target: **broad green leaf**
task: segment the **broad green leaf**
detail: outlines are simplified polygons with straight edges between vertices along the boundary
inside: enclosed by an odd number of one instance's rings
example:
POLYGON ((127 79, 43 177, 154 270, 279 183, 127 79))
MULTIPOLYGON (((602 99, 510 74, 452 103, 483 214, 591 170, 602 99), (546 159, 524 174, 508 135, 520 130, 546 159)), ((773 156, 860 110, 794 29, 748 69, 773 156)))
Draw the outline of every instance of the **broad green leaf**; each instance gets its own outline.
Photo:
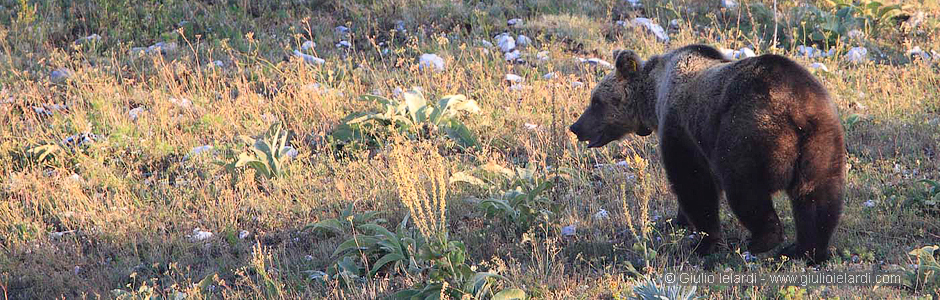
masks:
POLYGON ((306 226, 314 231, 318 230, 322 230, 329 231, 335 233, 342 233, 344 225, 343 222, 338 219, 326 219, 328 220, 323 220, 313 224, 306 226))
POLYGON ((403 93, 403 95, 408 111, 411 116, 412 120, 417 120, 417 114, 419 109, 427 105, 427 101, 421 93, 421 92, 416 90, 412 90, 403 93))
POLYGON ((505 289, 497 293, 493 296, 492 300, 522 300, 526 299, 526 294, 524 290, 518 289, 513 288, 511 289, 505 289))
POLYGON ((455 140, 460 145, 467 148, 476 147, 478 144, 476 137, 464 124, 460 122, 455 119, 450 121, 450 126, 446 130, 449 136, 455 140))
POLYGON ((375 275, 378 270, 385 265, 391 262, 400 261, 405 259, 405 257, 398 253, 390 253, 385 255, 375 262, 370 272, 369 276, 371 277, 375 275))
POLYGON ((261 162, 254 155, 250 154, 247 152, 243 152, 239 154, 238 159, 235 164, 235 167, 242 167, 252 162, 261 162))
POLYGON ((449 183, 464 182, 473 185, 482 186, 484 187, 488 185, 482 180, 474 176, 467 172, 458 172, 454 173, 450 176, 449 183))
POLYGON ((360 236, 348 240, 340 244, 333 252, 332 256, 336 256, 347 251, 355 249, 366 249, 370 247, 375 245, 378 241, 376 238, 367 236, 360 236))
POLYGON ((490 162, 482 167, 483 170, 500 175, 507 179, 511 179, 515 177, 516 173, 510 169, 494 163, 490 162))
POLYGON ((359 97, 360 100, 367 101, 374 101, 384 105, 389 105, 391 104, 391 100, 382 96, 374 95, 363 95, 359 97))

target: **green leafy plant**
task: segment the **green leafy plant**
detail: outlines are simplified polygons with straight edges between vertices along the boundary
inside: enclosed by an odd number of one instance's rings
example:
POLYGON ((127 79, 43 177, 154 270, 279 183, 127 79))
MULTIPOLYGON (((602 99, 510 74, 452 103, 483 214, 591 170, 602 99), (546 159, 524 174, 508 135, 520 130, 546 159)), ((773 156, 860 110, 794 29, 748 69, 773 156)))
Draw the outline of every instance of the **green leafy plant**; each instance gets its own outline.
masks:
POLYGON ((940 203, 940 182, 932 180, 926 179, 923 179, 916 182, 918 183, 922 183, 927 186, 923 189, 923 193, 919 196, 915 196, 914 199, 921 204, 927 207, 940 208, 937 203, 940 203))
MULTIPOLYGON (((409 218, 405 217, 401 222, 394 233, 384 227, 374 223, 369 223, 356 226, 357 230, 369 235, 356 235, 342 243, 335 249, 333 256, 341 257, 338 265, 348 264, 348 259, 377 258, 368 270, 368 276, 372 277, 381 269, 387 265, 389 273, 396 273, 403 271, 414 273, 419 271, 418 262, 415 258, 415 252, 423 242, 420 235, 407 228, 409 218)), ((347 271, 351 268, 343 267, 347 271)))
POLYGON ((224 159, 215 162, 215 164, 225 167, 229 172, 234 172, 238 169, 245 167, 253 168, 257 174, 266 178, 272 178, 285 175, 284 164, 289 157, 291 152, 296 150, 288 144, 288 140, 289 132, 285 131, 279 123, 275 123, 260 137, 256 139, 245 135, 240 136, 240 139, 250 147, 248 151, 241 152, 237 156, 231 151, 224 153, 224 159))
POLYGON ((396 131, 400 134, 413 139, 437 136, 442 133, 464 147, 478 147, 477 137, 456 117, 464 112, 469 113, 479 113, 480 109, 477 102, 462 95, 448 95, 439 100, 436 105, 430 104, 420 90, 413 90, 402 93, 402 101, 374 95, 364 95, 359 98, 365 101, 373 101, 382 105, 382 112, 362 112, 350 114, 331 134, 334 144, 356 147, 360 146, 373 147, 384 144, 392 131, 396 131))
POLYGON ((853 17, 854 25, 861 27, 862 30, 869 34, 876 34, 890 24, 891 19, 899 15, 902 11, 900 5, 886 5, 878 1, 864 1, 858 2, 850 0, 832 0, 828 1, 837 9, 837 15, 840 14, 853 17))
POLYGON ((330 232, 330 233, 339 234, 346 233, 347 225, 351 225, 352 228, 367 224, 376 225, 381 224, 386 222, 386 220, 381 218, 375 218, 380 213, 376 211, 369 211, 361 213, 357 213, 353 212, 353 204, 349 204, 340 214, 339 218, 335 218, 322 220, 312 224, 308 224, 304 229, 309 229, 313 231, 330 232))
POLYGON ((938 250, 940 246, 935 245, 931 246, 925 246, 909 252, 909 255, 914 256, 916 260, 915 270, 905 272, 905 284, 915 290, 940 291, 940 263, 937 259, 938 250))
POLYGON ((441 299, 443 294, 452 299, 481 299, 488 295, 495 299, 525 299, 526 295, 523 290, 514 288, 504 289, 494 293, 493 286, 496 280, 509 280, 505 277, 491 272, 476 272, 467 261, 467 254, 465 245, 459 241, 450 241, 445 237, 440 240, 430 242, 421 248, 420 258, 430 263, 427 281, 414 287, 400 291, 392 295, 389 299, 441 299))
POLYGON ((556 173, 536 169, 535 164, 530 164, 526 167, 511 169, 493 163, 482 166, 471 172, 459 172, 451 175, 450 182, 462 182, 486 188, 492 191, 492 196, 482 200, 478 206, 488 218, 500 217, 509 222, 522 232, 526 231, 533 225, 539 223, 549 223, 562 208, 560 204, 555 202, 543 194, 554 186, 556 176, 560 179, 571 180, 573 171, 566 169, 561 169, 556 173), (476 176, 472 173, 478 173, 484 176, 476 176))
POLYGON ((695 294, 697 289, 696 285, 687 287, 675 285, 668 286, 650 278, 646 278, 645 282, 637 285, 633 290, 635 295, 633 299, 648 300, 658 300, 662 299, 677 300, 690 300, 696 298, 695 294))

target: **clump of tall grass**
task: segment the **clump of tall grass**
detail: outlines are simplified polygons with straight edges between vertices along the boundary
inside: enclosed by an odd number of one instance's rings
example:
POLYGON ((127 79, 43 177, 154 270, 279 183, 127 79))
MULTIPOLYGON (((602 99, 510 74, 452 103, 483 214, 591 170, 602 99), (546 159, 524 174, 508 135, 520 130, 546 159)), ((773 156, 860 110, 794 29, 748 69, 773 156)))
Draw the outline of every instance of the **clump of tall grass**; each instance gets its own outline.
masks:
POLYGON ((432 144, 421 142, 416 144, 404 142, 400 139, 392 151, 394 162, 392 167, 394 180, 396 184, 400 201, 407 207, 413 219, 414 224, 425 237, 429 239, 436 238, 440 240, 446 239, 446 202, 449 173, 443 158, 432 144), (416 166, 425 166, 417 169, 416 166))

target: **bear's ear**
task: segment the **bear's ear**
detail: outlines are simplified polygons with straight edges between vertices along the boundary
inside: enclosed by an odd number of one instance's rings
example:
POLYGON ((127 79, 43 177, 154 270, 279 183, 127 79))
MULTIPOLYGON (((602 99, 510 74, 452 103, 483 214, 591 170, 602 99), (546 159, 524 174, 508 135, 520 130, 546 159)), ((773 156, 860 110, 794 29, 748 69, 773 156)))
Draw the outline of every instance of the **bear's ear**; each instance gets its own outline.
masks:
POLYGON ((633 51, 627 50, 616 50, 612 53, 614 54, 614 58, 616 70, 619 78, 624 79, 633 77, 638 71, 641 62, 639 57, 633 51))

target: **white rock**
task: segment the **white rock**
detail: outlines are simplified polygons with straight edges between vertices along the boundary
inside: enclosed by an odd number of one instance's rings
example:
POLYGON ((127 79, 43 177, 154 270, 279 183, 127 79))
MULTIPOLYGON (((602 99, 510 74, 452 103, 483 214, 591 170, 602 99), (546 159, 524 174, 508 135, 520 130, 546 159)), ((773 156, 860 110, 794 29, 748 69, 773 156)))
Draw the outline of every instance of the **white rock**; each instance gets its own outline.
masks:
POLYGON ((669 23, 669 28, 675 30, 676 30, 680 29, 681 21, 678 19, 672 19, 669 23))
POLYGON ((867 56, 868 50, 863 47, 855 47, 850 49, 846 55, 846 59, 851 62, 856 63, 861 63, 867 61, 867 56))
POLYGON ((504 59, 507 61, 515 61, 521 57, 521 53, 517 50, 512 50, 514 51, 506 52, 504 55, 504 59))
POLYGON ((730 9, 736 8, 738 5, 738 3, 736 1, 732 0, 722 0, 721 3, 722 7, 730 9))
POLYGON ((875 206, 877 204, 871 199, 870 199, 866 201, 862 204, 866 207, 868 207, 870 208, 875 206))
POLYGON ((407 31, 404 21, 400 20, 397 20, 395 23, 395 30, 402 33, 406 33, 407 31))
POLYGON ((629 5, 634 8, 642 7, 642 2, 639 0, 625 0, 625 2, 629 5))
POLYGON ((521 76, 513 74, 506 74, 504 80, 511 82, 515 82, 518 83, 523 81, 524 80, 521 76))
POLYGON ((645 28, 653 34, 659 41, 664 42, 668 42, 669 38, 664 29, 659 25, 654 23, 651 19, 645 18, 637 18, 632 21, 632 24, 636 26, 640 26, 645 28))
POLYGON ((570 225, 562 228, 561 234, 564 236, 573 236, 577 234, 577 226, 575 225, 570 225))
POLYGON ((582 82, 578 81, 572 81, 570 84, 572 88, 580 88, 584 86, 584 84, 582 82))
POLYGON ((351 33, 351 31, 348 27, 344 26, 341 25, 334 28, 334 32, 335 34, 344 35, 351 33))
POLYGON ((745 47, 740 49, 736 52, 735 58, 738 59, 742 59, 756 56, 755 52, 749 48, 745 47))
POLYGON ((524 48, 530 45, 531 45, 532 41, 529 37, 519 34, 516 38, 515 42, 518 47, 524 48))
POLYGON ((315 43, 312 41, 308 40, 304 42, 303 42, 301 46, 301 50, 304 51, 309 51, 314 49, 315 47, 315 43))
POLYGON ((531 130, 536 130, 539 126, 535 124, 527 123, 525 123, 524 126, 526 129, 531 130))
POLYGON ((214 60, 213 62, 212 60, 212 65, 216 67, 224 67, 224 62, 223 62, 220 60, 214 60))
POLYGON ((594 214, 593 218, 598 221, 603 220, 609 219, 609 214, 606 210, 602 209, 599 210, 599 211, 594 214))
POLYGON ((50 76, 50 80, 55 83, 62 83, 72 77, 74 73, 69 69, 67 68, 60 68, 51 72, 50 76))
POLYGON ((250 232, 246 230, 241 230, 238 235, 239 240, 240 239, 244 239, 247 238, 250 234, 250 232))
POLYGON ((204 231, 199 228, 195 228, 192 233, 193 234, 189 237, 194 241, 203 241, 208 239, 212 237, 213 233, 208 231, 204 231))
POLYGON ((490 42, 486 40, 479 40, 478 43, 481 47, 487 48, 491 48, 495 46, 490 42))
POLYGON ((817 62, 815 62, 809 66, 813 69, 818 70, 825 72, 829 72, 829 70, 825 64, 817 62))
POLYGON ((557 76, 555 72, 551 72, 544 74, 542 77, 543 79, 548 80, 555 78, 557 76))
POLYGON ((721 52, 724 57, 728 59, 734 59, 736 54, 736 51, 731 49, 723 48, 718 48, 719 52, 721 52))
POLYGON ((436 72, 442 72, 445 68, 445 63, 443 59, 435 54, 431 54, 427 53, 423 54, 419 57, 419 69, 424 70, 431 69, 436 72))
POLYGON ((174 52, 178 49, 178 45, 174 42, 167 43, 163 42, 160 42, 148 47, 146 51, 149 54, 159 54, 166 55, 174 52))
POLYGON ((798 45, 797 48, 798 53, 802 56, 811 57, 815 57, 813 56, 821 50, 819 50, 812 46, 798 45))
POLYGON ((343 40, 334 45, 338 48, 345 49, 351 48, 351 43, 347 41, 343 40))
POLYGON ((515 92, 521 91, 530 88, 526 85, 522 84, 511 84, 509 88, 510 91, 515 92))
POLYGON ((523 24, 523 20, 518 18, 514 18, 507 21, 507 25, 510 27, 515 27, 520 26, 523 24))
POLYGON ((69 176, 69 179, 74 182, 80 184, 84 184, 85 182, 85 181, 80 175, 76 174, 73 173, 73 174, 69 176))
POLYGON ((145 112, 145 108, 143 107, 137 107, 133 109, 131 109, 128 113, 128 114, 132 121, 136 121, 139 117, 141 114, 145 112))
POLYGON ((82 37, 77 39, 74 43, 77 44, 90 43, 97 42, 101 40, 101 36, 95 33, 88 36, 82 37))
POLYGON ((301 52, 298 50, 294 50, 293 52, 294 56, 300 57, 305 63, 313 65, 320 65, 325 63, 325 60, 311 55, 305 54, 301 52))
POLYGON ((81 146, 86 144, 93 143, 98 138, 97 135, 90 133, 82 133, 67 137, 61 141, 61 144, 72 147, 73 146, 81 146))
POLYGON ((865 38, 865 34, 863 31, 856 29, 854 29, 850 31, 846 34, 851 38, 855 38, 858 39, 865 38))
POLYGON ((595 58, 586 59, 580 58, 576 58, 579 62, 593 66, 598 66, 610 69, 613 69, 613 65, 601 59, 595 58))
POLYGON ((179 98, 172 97, 168 98, 168 101, 181 108, 188 108, 192 107, 192 103, 189 99, 185 98, 179 98))
POLYGON ((550 52, 548 51, 541 51, 536 54, 536 58, 540 61, 548 61, 550 58, 550 52))
POLYGON ((285 155, 289 158, 294 159, 292 158, 296 158, 299 153, 294 147, 290 146, 287 146, 283 148, 287 150, 286 151, 284 154, 285 155))
POLYGON ((214 147, 210 145, 202 145, 204 146, 199 146, 192 148, 190 152, 186 155, 184 156, 184 160, 187 160, 191 158, 200 154, 212 151, 214 147))
POLYGON ((49 233, 50 238, 57 239, 63 237, 63 236, 73 234, 77 232, 76 230, 66 230, 68 231, 54 232, 49 233))
POLYGON ((497 37, 497 44, 501 51, 505 53, 505 52, 509 52, 515 50, 516 46, 516 43, 514 39, 509 35, 504 33, 498 36, 497 37))
POLYGON ((906 52, 908 56, 912 57, 912 59, 916 59, 919 58, 924 60, 925 61, 929 61, 931 57, 928 53, 924 52, 919 46, 916 46, 906 52))

